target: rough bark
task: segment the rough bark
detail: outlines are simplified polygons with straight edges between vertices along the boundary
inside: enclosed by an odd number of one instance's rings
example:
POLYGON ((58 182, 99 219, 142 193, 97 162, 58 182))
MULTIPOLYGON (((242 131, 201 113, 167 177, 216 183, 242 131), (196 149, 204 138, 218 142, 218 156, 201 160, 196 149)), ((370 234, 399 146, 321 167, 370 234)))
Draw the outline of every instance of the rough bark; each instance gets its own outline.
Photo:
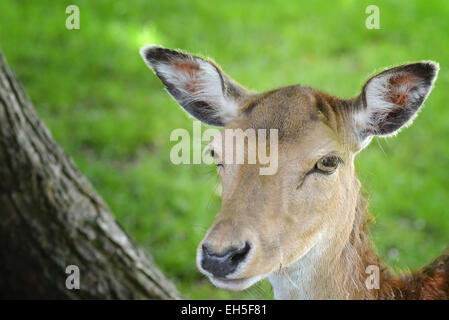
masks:
POLYGON ((49 131, 38 117, 27 95, 9 68, 0 51, 0 298, 91 299, 169 299, 180 298, 179 293, 157 268, 149 255, 133 241, 114 219, 108 207, 62 149, 53 139, 49 131), (70 265, 78 266, 80 273, 80 290, 66 288, 66 268, 70 265))

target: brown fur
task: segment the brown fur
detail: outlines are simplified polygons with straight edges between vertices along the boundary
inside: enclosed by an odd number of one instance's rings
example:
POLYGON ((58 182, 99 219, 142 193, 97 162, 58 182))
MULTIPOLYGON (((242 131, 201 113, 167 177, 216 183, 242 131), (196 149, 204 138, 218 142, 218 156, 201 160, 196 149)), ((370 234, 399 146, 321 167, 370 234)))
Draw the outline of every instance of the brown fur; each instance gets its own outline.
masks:
POLYGON ((424 300, 449 299, 449 250, 422 269, 413 272, 400 275, 395 275, 391 269, 382 263, 380 258, 373 248, 373 245, 368 236, 368 230, 370 225, 373 221, 372 217, 368 212, 367 202, 360 193, 359 202, 357 208, 357 217, 349 240, 350 244, 357 252, 359 264, 354 268, 357 274, 356 279, 360 284, 357 289, 363 288, 362 292, 356 290, 350 295, 365 299, 396 300, 424 300), (376 265, 380 267, 380 286, 379 290, 367 290, 363 284, 366 277, 364 271, 368 265, 376 265))

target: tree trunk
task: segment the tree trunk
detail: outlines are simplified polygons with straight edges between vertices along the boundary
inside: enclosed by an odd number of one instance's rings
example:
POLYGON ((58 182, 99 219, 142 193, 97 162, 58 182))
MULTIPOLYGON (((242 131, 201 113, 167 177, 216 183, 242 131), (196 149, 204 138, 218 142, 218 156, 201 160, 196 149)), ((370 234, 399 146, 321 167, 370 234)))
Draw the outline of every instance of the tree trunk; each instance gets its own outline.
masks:
POLYGON ((29 99, 6 63, 0 51, 0 298, 75 299, 175 299, 181 297, 174 286, 157 268, 151 258, 116 222, 107 206, 72 161, 55 141, 36 113, 29 99), (66 284, 76 284, 76 271, 67 268, 70 264, 79 268, 79 289, 68 289, 66 284))

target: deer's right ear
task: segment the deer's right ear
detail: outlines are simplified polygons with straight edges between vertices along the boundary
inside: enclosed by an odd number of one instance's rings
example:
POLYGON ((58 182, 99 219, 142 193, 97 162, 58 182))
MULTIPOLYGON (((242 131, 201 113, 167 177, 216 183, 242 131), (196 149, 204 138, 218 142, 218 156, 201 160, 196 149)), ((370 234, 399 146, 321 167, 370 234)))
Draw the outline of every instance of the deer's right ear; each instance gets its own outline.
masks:
POLYGON ((174 99, 191 115, 197 119, 207 124, 217 126, 223 126, 236 117, 238 113, 238 101, 246 95, 247 91, 235 83, 221 71, 219 67, 212 62, 183 52, 178 50, 170 50, 159 46, 151 45, 141 48, 140 53, 147 65, 151 68, 164 84, 167 90, 174 99))

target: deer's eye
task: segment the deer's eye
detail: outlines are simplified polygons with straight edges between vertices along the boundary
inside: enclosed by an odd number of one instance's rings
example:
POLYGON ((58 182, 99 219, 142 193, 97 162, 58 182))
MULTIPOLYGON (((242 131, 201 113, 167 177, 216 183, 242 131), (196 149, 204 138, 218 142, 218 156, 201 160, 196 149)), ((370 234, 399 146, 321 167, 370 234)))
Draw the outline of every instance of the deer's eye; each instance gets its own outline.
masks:
POLYGON ((337 168, 340 162, 341 162, 340 158, 334 155, 330 155, 332 156, 326 156, 320 159, 316 164, 316 169, 320 172, 322 173, 329 174, 333 173, 337 168))
POLYGON ((210 153, 211 157, 215 159, 216 163, 216 168, 219 169, 223 168, 223 164, 216 159, 217 158, 216 156, 216 152, 212 149, 211 148, 210 153))

